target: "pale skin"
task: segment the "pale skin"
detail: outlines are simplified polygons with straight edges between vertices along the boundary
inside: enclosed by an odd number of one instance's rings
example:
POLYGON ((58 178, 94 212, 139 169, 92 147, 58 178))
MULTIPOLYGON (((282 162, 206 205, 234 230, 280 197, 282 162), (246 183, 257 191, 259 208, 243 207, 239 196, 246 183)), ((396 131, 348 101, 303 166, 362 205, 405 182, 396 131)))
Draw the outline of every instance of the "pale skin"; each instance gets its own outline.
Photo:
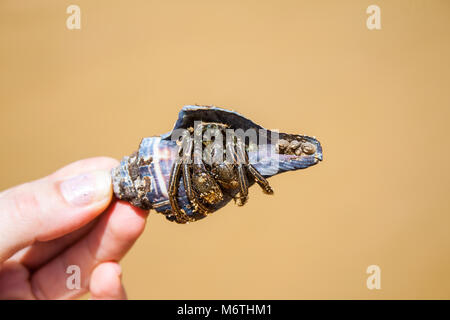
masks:
POLYGON ((108 171, 119 164, 115 159, 100 157, 77 161, 44 178, 17 186, 0 193, 0 299, 75 299, 89 292, 92 299, 126 299, 126 294, 122 282, 122 271, 118 263, 132 246, 144 229, 147 213, 124 202, 114 199, 108 171), (81 289, 68 289, 66 282, 71 274, 65 273, 70 265, 77 265, 81 271, 81 289))

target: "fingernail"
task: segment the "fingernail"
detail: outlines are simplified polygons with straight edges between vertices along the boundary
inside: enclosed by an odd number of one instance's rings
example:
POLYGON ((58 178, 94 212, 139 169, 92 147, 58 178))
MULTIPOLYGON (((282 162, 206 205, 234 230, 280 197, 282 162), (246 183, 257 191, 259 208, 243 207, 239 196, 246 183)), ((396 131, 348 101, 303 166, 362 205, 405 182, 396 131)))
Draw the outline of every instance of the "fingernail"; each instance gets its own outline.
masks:
POLYGON ((112 189, 110 173, 107 171, 95 171, 70 178, 60 184, 60 189, 63 196, 68 203, 75 206, 84 206, 110 198, 112 194, 112 189))

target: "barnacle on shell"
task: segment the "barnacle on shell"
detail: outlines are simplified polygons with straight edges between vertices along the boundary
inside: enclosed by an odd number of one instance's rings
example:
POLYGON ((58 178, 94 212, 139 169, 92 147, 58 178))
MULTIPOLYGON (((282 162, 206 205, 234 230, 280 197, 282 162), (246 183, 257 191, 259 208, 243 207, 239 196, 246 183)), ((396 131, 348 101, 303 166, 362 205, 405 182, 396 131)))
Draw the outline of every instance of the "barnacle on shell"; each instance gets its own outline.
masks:
POLYGON ((266 179, 279 173, 307 168, 322 160, 322 149, 319 141, 312 137, 299 134, 289 134, 265 129, 239 114, 222 108, 207 106, 184 106, 180 112, 174 127, 169 133, 142 139, 138 151, 123 158, 119 166, 112 170, 112 179, 115 197, 128 201, 134 206, 147 210, 153 209, 165 215, 167 219, 181 223, 199 220, 223 207, 233 199, 241 206, 246 200, 245 188, 257 183, 262 187, 264 192, 269 194, 273 192, 266 179), (186 141, 191 141, 192 156, 186 152, 186 141), (196 138, 201 139, 197 145, 196 138), (188 190, 184 189, 187 182, 188 190))

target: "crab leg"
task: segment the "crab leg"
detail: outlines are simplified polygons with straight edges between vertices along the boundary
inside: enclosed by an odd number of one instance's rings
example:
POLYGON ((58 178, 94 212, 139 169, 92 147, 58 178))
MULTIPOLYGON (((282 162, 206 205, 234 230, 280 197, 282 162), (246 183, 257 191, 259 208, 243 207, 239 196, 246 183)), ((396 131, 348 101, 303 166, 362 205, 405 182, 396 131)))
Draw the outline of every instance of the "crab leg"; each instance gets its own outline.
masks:
POLYGON ((253 176, 255 180, 262 189, 265 194, 273 194, 274 192, 273 190, 266 179, 249 163, 247 166, 249 173, 253 176))
POLYGON ((245 145, 239 137, 237 143, 237 148, 238 152, 244 160, 245 166, 250 174, 252 175, 256 182, 262 189, 265 194, 272 194, 274 193, 268 182, 249 162, 247 154, 245 150, 245 145))
POLYGON ((177 201, 177 197, 180 178, 181 170, 181 164, 179 160, 176 160, 171 170, 168 191, 168 195, 172 211, 176 217, 178 223, 184 223, 188 221, 185 213, 181 211, 177 201))
POLYGON ((236 202, 238 206, 243 206, 247 202, 248 198, 248 182, 244 168, 246 161, 246 156, 245 151, 243 147, 243 144, 240 138, 238 138, 235 147, 237 159, 234 152, 231 153, 231 155, 237 163, 238 179, 240 190, 239 194, 237 196, 236 202))
POLYGON ((184 151, 183 156, 183 163, 182 167, 183 177, 183 181, 186 193, 190 201, 194 208, 194 211, 204 215, 208 214, 211 211, 201 203, 193 189, 192 184, 190 170, 190 164, 191 156, 193 148, 193 139, 189 137, 187 139, 187 145, 184 151))

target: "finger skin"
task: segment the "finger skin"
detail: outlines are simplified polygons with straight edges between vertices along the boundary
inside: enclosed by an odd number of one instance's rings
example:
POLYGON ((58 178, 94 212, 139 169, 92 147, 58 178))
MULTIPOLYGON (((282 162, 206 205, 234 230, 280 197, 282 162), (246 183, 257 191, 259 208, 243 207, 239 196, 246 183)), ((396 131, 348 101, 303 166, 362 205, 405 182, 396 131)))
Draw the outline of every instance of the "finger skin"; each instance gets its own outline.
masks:
POLYGON ((81 227, 93 219, 106 209, 112 198, 112 187, 108 186, 100 199, 93 198, 92 202, 75 206, 68 203, 66 198, 61 194, 61 182, 70 177, 79 175, 82 170, 107 170, 102 174, 93 174, 89 176, 102 177, 104 186, 109 178, 109 170, 118 163, 116 160, 107 158, 94 158, 76 162, 47 177, 15 187, 0 193, 0 232, 2 236, 0 240, 0 263, 8 258, 15 252, 38 241, 47 241, 60 237, 81 227))
POLYGON ((125 202, 116 200, 111 205, 91 232, 65 251, 35 272, 31 279, 32 289, 36 297, 40 299, 65 299, 76 298, 88 291, 91 275, 96 266, 103 262, 118 261, 124 256, 144 230, 147 213, 125 202), (69 275, 65 272, 70 265, 75 265, 79 267, 81 271, 81 290, 69 290, 66 286, 66 280, 69 275))
POLYGON ((120 266, 115 262, 106 262, 98 265, 94 270, 91 276, 90 286, 89 289, 91 296, 91 300, 123 300, 127 299, 126 293, 124 288, 122 284, 121 278, 122 272, 120 266))
POLYGON ((17 299, 24 300, 31 300, 36 299, 32 293, 31 287, 29 281, 29 271, 22 265, 19 263, 10 261, 3 264, 0 269, 0 300, 13 300, 17 299))
POLYGON ((80 228, 64 236, 50 241, 42 242, 38 241, 14 254, 8 261, 12 260, 20 263, 26 267, 32 272, 52 259, 58 254, 64 251, 64 250, 72 245, 93 229, 99 218, 98 217, 80 228))

